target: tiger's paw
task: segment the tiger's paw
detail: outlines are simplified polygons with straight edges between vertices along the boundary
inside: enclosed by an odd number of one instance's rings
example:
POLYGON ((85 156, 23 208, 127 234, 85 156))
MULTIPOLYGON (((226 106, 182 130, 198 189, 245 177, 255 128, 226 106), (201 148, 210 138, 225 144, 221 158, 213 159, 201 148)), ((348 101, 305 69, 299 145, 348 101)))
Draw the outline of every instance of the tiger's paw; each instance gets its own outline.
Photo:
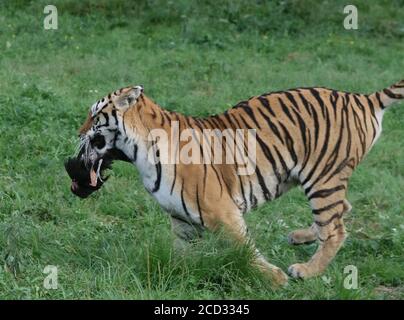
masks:
POLYGON ((308 265, 304 263, 302 264, 295 264, 291 265, 288 269, 288 273, 294 278, 303 279, 310 277, 311 276, 308 265))
POLYGON ((287 274, 283 272, 280 268, 277 268, 272 270, 272 279, 273 283, 277 286, 286 286, 288 282, 288 278, 287 274))
POLYGON ((274 286, 275 287, 281 287, 286 286, 288 281, 288 277, 286 273, 283 272, 280 268, 273 266, 269 268, 265 267, 266 268, 259 267, 264 276, 264 278, 271 282, 274 286))
POLYGON ((289 244, 293 245, 308 244, 312 243, 316 241, 316 236, 314 232, 310 229, 300 229, 289 233, 287 239, 289 244))

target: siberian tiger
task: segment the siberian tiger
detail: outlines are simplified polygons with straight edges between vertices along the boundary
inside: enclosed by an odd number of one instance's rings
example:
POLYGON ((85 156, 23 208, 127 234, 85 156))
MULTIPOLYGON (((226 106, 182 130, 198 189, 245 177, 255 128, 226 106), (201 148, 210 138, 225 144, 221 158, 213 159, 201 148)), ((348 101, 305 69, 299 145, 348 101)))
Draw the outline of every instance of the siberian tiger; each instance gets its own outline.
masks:
MULTIPOLYGON (((242 243, 250 243, 243 215, 253 208, 282 194, 294 185, 301 185, 311 205, 314 221, 310 227, 291 232, 288 237, 290 244, 302 244, 318 240, 318 249, 308 262, 290 265, 288 272, 294 278, 306 278, 321 274, 339 250, 346 236, 343 220, 343 215, 352 209, 346 198, 348 182, 355 168, 369 151, 381 134, 383 114, 388 106, 400 99, 404 99, 404 80, 381 91, 370 94, 348 93, 320 87, 312 88, 300 88, 254 96, 219 115, 202 118, 191 117, 163 109, 144 94, 142 86, 131 86, 112 92, 93 105, 85 122, 80 129, 80 144, 78 154, 64 164, 72 180, 71 191, 81 197, 86 197, 101 187, 104 181, 102 171, 109 167, 113 160, 122 160, 132 163, 138 168, 145 187, 150 193, 169 214, 174 234, 181 240, 192 240, 205 229, 216 230, 222 225, 234 239, 242 243), (237 163, 217 163, 212 162, 191 163, 151 161, 149 157, 151 148, 153 155, 159 157, 159 153, 165 146, 150 138, 150 132, 155 129, 163 130, 172 139, 172 128, 174 121, 179 125, 178 130, 192 129, 203 136, 203 130, 256 129, 254 169, 251 174, 238 174, 237 163)), ((281 269, 268 262, 254 247, 254 264, 278 284, 286 283, 288 277, 281 269)), ((185 145, 185 141, 177 141, 175 148, 181 149, 185 145)), ((201 149, 201 158, 205 157, 206 150, 201 149)), ((243 149, 247 146, 239 143, 236 147, 243 149)), ((173 146, 164 149, 171 152, 173 146)))

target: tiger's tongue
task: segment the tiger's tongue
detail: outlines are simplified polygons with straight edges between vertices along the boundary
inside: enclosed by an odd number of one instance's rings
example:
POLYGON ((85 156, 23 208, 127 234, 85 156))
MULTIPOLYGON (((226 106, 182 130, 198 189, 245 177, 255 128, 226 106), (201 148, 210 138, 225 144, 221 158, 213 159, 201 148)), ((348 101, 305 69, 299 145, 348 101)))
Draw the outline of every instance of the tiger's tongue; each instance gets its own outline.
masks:
POLYGON ((97 175, 93 168, 91 168, 90 173, 90 185, 94 187, 98 186, 97 185, 97 175))

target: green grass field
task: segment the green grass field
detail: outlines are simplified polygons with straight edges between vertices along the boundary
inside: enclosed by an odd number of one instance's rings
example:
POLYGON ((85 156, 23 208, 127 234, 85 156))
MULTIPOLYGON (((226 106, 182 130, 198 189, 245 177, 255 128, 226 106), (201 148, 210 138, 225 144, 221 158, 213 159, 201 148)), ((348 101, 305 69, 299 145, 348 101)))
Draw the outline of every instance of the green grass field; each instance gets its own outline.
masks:
MULTIPOLYGON (((276 290, 255 271, 250 269, 248 251, 236 247, 222 237, 209 233, 183 256, 174 253, 168 217, 144 189, 135 168, 128 164, 115 163, 110 179, 100 191, 84 201, 70 193, 70 180, 63 167, 64 160, 74 152, 77 142, 77 129, 84 120, 91 104, 110 91, 131 84, 143 84, 147 95, 168 109, 201 116, 221 112, 238 102, 255 94, 301 86, 325 86, 347 91, 370 92, 381 89, 404 78, 404 0, 352 1, 359 9, 359 30, 344 30, 344 1, 230 1, 177 1, 92 1, 54 0, 59 15, 58 30, 43 30, 45 1, 2 0, 0 7, 0 298, 7 299, 271 299, 404 299, 404 103, 398 104, 386 114, 383 125, 384 131, 378 143, 352 177, 348 198, 354 209, 346 219, 349 237, 323 277, 300 281, 291 280, 285 289, 276 290), (43 287, 46 265, 58 266, 58 290, 48 290, 43 287), (349 290, 344 288, 344 268, 349 265, 358 267, 359 287, 349 290)), ((315 245, 290 247, 285 238, 291 230, 309 225, 312 220, 309 206, 301 189, 295 189, 277 200, 248 214, 249 229, 260 250, 270 261, 286 270, 290 264, 307 260, 315 250, 315 245)))

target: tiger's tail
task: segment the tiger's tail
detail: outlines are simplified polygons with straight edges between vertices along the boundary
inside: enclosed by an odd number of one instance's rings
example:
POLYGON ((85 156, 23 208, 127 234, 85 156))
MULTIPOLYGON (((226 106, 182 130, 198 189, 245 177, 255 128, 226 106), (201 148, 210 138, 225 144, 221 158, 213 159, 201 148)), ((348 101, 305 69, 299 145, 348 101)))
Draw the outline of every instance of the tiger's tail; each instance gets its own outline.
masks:
POLYGON ((375 93, 374 94, 379 101, 383 109, 387 108, 388 107, 399 100, 404 100, 404 80, 402 80, 387 88, 375 93))

